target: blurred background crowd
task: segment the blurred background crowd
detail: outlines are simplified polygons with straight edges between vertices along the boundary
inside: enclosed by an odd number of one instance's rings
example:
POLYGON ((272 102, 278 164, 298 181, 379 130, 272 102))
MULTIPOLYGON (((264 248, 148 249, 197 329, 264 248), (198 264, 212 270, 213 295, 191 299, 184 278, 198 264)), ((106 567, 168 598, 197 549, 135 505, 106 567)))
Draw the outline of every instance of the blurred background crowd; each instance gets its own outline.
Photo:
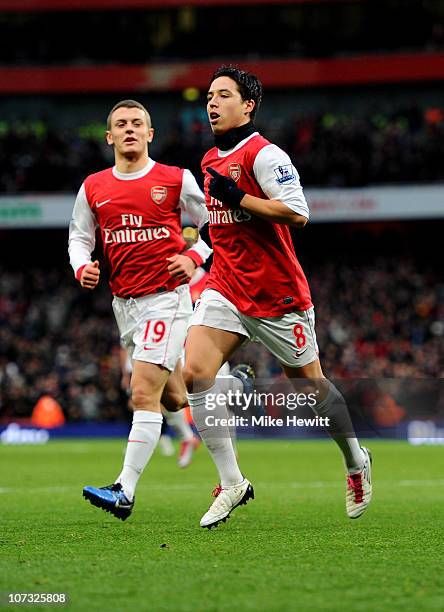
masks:
MULTIPOLYGON (((429 183, 444 180, 444 108, 412 106, 393 110, 389 113, 374 109, 367 114, 323 112, 302 113, 277 117, 269 122, 262 120, 259 113, 257 125, 262 134, 289 152, 305 186, 326 186, 353 187, 374 184, 397 184, 406 182, 429 183)), ((104 140, 105 125, 85 124, 73 127, 59 127, 44 120, 26 121, 0 122, 0 190, 6 193, 73 191, 77 189, 87 175, 112 164, 112 152, 104 140)), ((160 140, 152 145, 151 155, 158 161, 189 168, 201 181, 200 163, 204 153, 212 143, 205 117, 194 116, 191 120, 185 112, 183 119, 173 119, 169 130, 155 136, 160 140)))

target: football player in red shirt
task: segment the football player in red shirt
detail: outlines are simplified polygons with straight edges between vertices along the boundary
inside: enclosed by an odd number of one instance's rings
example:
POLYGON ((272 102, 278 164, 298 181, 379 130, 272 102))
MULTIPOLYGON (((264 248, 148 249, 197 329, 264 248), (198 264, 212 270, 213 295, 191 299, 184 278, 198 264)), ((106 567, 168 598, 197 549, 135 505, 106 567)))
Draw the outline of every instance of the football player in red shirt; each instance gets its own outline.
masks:
POLYGON ((295 382, 304 379, 315 387, 317 394, 316 414, 329 419, 329 432, 338 444, 343 454, 347 473, 346 510, 349 518, 357 518, 366 510, 371 498, 371 458, 367 449, 361 448, 355 434, 344 399, 338 390, 324 377, 319 359, 314 326, 314 310, 307 281, 296 256, 289 228, 303 228, 308 221, 309 211, 297 172, 287 154, 258 133, 253 122, 262 97, 262 86, 257 77, 233 66, 222 66, 212 76, 208 93, 207 111, 216 146, 207 152, 202 161, 205 193, 214 256, 209 278, 191 319, 186 345, 186 360, 183 374, 189 391, 188 398, 195 424, 218 469, 220 482, 214 493, 216 499, 202 518, 200 526, 210 528, 225 520, 233 509, 254 497, 253 487, 239 469, 227 427, 211 427, 207 415, 226 418, 226 408, 222 405, 208 414, 208 396, 214 397, 216 373, 247 337, 261 342, 276 356, 288 378, 295 382))
POLYGON ((101 231, 104 255, 109 268, 114 313, 118 324, 122 344, 132 358, 131 395, 134 414, 122 471, 114 483, 106 487, 85 487, 82 495, 92 503, 124 521, 132 511, 136 485, 158 442, 162 425, 161 398, 171 411, 181 409, 186 403, 186 392, 181 373, 180 361, 192 306, 188 283, 196 268, 206 260, 212 251, 201 239, 189 250, 182 236, 181 211, 185 211, 198 228, 207 222, 208 216, 203 195, 190 171, 157 163, 148 156, 148 146, 154 135, 149 114, 143 105, 133 100, 125 100, 115 105, 108 116, 106 137, 108 144, 114 147, 115 166, 87 177, 78 193, 69 232, 69 257, 76 277, 83 288, 95 289, 101 276, 99 262, 90 260, 94 249, 96 227, 101 231))

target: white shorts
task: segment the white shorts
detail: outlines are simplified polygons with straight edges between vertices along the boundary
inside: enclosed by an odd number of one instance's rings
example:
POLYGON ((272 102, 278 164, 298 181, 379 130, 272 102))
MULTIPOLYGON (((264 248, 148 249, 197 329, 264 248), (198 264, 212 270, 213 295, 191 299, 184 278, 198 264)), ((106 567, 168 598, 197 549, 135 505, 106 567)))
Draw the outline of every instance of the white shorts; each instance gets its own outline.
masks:
POLYGON ((187 331, 187 327, 192 311, 192 303, 188 285, 181 285, 172 291, 159 294, 153 294, 139 298, 126 300, 115 296, 112 305, 120 334, 121 342, 132 360, 137 360, 161 365, 169 370, 173 371, 182 353, 187 331))
POLYGON ((314 325, 315 321, 314 306, 305 311, 294 311, 278 317, 253 317, 241 314, 232 303, 216 290, 206 289, 202 294, 200 300, 196 301, 194 312, 188 326, 201 325, 245 335, 249 340, 261 342, 283 365, 296 368, 304 366, 315 360, 318 356, 318 348, 314 325))

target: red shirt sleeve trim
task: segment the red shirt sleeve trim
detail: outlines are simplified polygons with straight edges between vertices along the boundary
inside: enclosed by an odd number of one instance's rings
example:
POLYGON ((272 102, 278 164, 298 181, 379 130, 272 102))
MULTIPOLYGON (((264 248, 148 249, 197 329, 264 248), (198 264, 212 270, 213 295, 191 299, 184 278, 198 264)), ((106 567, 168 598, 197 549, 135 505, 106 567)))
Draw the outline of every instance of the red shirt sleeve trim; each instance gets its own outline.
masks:
POLYGON ((87 264, 85 264, 82 266, 76 271, 75 276, 76 280, 80 281, 81 276, 83 271, 87 264))
POLYGON ((204 261, 200 255, 196 252, 191 249, 185 250, 182 254, 188 257, 195 263, 197 267, 204 263, 204 261))

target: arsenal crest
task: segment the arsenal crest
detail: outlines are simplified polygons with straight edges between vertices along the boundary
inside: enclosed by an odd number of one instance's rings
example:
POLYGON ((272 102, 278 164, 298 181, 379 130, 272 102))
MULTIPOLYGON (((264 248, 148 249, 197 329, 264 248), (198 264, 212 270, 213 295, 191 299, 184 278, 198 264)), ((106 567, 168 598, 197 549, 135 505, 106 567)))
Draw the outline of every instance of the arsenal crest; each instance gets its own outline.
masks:
POLYGON ((232 179, 236 182, 240 179, 241 173, 241 169, 240 164, 236 163, 230 163, 228 166, 228 172, 232 179))
POLYGON ((151 196, 154 202, 159 205, 163 203, 166 199, 167 195, 167 188, 163 186, 153 186, 151 189, 151 196))

